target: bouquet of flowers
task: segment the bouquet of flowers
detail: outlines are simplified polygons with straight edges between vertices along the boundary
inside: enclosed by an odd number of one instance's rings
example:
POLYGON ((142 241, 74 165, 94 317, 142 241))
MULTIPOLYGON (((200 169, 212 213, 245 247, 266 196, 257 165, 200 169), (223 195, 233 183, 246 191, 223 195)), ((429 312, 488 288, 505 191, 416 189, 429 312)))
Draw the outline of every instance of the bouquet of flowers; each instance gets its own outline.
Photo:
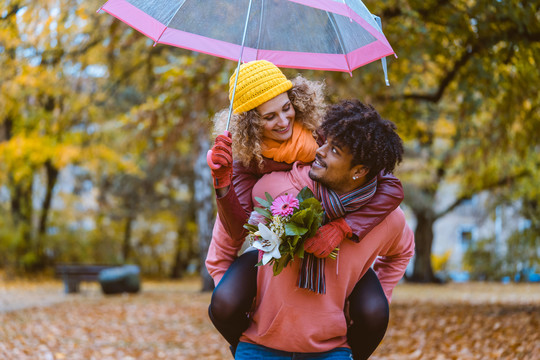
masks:
POLYGON ((266 199, 256 198, 262 207, 255 207, 249 221, 243 226, 249 231, 248 238, 251 245, 263 252, 262 261, 256 265, 273 264, 273 275, 278 275, 289 262, 296 256, 304 258, 304 241, 315 235, 322 223, 324 214, 322 205, 315 197, 313 193, 308 187, 304 187, 296 197, 289 194, 283 195, 273 199, 269 193, 265 193, 266 199))

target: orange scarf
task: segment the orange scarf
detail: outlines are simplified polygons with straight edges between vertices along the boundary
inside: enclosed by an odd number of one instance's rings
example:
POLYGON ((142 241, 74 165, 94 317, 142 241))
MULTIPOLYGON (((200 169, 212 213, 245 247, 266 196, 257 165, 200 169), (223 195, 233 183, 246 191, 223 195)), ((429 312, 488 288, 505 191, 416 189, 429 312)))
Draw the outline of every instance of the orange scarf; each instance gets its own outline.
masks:
POLYGON ((296 161, 300 161, 308 163, 313 161, 315 158, 315 153, 319 146, 313 136, 311 131, 295 121, 293 124, 293 129, 291 138, 284 142, 280 142, 270 139, 265 139, 263 143, 263 148, 262 155, 265 157, 270 158, 278 162, 292 163, 296 161))

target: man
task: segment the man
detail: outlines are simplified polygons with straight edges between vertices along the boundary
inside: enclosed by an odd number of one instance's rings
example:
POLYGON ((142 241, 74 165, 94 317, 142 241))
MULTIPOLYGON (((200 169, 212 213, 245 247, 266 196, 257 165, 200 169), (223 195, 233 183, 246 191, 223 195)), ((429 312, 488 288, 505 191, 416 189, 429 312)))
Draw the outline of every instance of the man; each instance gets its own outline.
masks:
MULTIPOLYGON (((351 353, 347 340, 348 327, 344 311, 344 305, 355 286, 375 261, 374 268, 389 301, 394 287, 401 278, 414 251, 413 234, 406 224, 401 209, 396 209, 357 244, 349 240, 341 242, 337 260, 327 259, 325 267, 326 289, 324 295, 301 289, 297 286, 302 263, 301 259, 296 259, 277 276, 273 275, 271 266, 259 267, 257 275, 257 293, 251 323, 242 336, 236 352, 236 359, 274 358, 279 359, 295 358, 350 359, 351 353)), ((382 119, 374 109, 357 101, 346 101, 330 108, 320 129, 328 141, 318 149, 316 159, 311 166, 297 163, 290 172, 276 172, 263 176, 254 187, 252 197, 263 197, 266 191, 274 197, 287 193, 295 195, 305 186, 309 186, 320 198, 330 219, 338 218, 362 205, 362 201, 368 194, 367 190, 376 180, 375 175, 382 171, 391 172, 400 160, 403 151, 401 142, 392 123, 382 119)), ((218 220, 207 260, 207 268, 217 284, 236 256, 235 249, 230 249, 224 240, 228 235, 218 220)), ((305 243, 308 251, 310 243, 305 243)), ((354 329, 354 323, 348 330, 354 329)))

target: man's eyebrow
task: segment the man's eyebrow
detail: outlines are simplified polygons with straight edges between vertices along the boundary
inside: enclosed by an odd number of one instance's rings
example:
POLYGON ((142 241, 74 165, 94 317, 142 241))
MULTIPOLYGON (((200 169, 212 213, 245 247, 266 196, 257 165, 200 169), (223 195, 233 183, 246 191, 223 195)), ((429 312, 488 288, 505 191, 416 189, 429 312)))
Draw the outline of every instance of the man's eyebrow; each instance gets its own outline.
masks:
POLYGON ((339 143, 335 142, 331 142, 331 146, 336 148, 341 152, 343 152, 343 148, 342 147, 339 143))

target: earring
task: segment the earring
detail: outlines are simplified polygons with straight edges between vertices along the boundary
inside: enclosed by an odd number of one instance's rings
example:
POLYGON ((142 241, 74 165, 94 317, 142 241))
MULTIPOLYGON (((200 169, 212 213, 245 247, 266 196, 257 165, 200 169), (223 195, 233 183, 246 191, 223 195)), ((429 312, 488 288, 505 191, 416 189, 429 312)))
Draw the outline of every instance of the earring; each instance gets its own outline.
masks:
POLYGON ((357 176, 353 176, 353 180, 357 180, 357 176))

